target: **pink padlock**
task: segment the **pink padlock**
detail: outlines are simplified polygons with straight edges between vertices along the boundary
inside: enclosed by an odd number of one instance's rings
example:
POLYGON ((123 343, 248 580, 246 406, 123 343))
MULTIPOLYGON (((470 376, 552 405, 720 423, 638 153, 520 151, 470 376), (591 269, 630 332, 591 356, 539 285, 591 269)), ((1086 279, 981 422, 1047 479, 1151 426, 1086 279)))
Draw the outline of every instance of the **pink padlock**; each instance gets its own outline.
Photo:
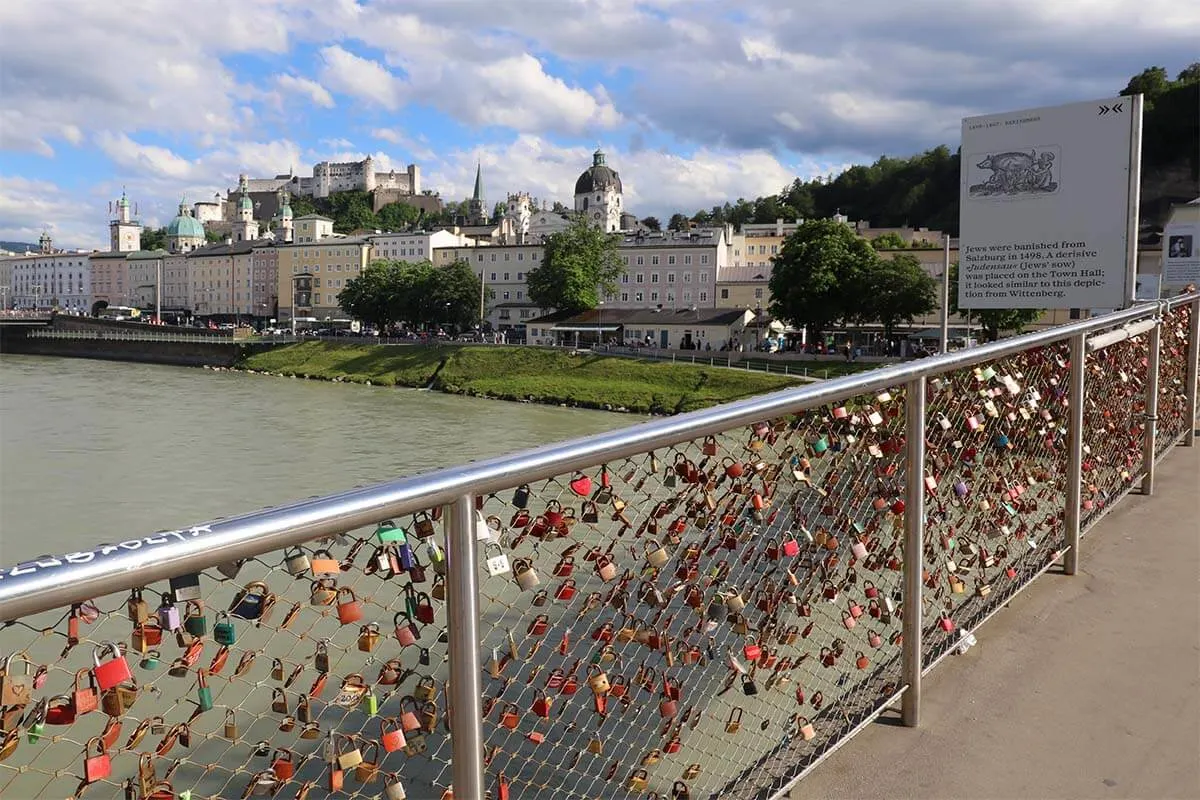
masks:
POLYGON ((119 647, 115 642, 105 641, 96 647, 93 652, 94 667, 93 672, 97 684, 101 691, 106 691, 132 679, 132 674, 128 664, 119 647), (105 662, 101 662, 101 656, 106 652, 111 654, 112 658, 105 662))
POLYGON ((939 625, 944 631, 949 633, 955 631, 955 624, 949 616, 944 615, 939 618, 939 625))
POLYGON ((790 536, 782 542, 782 551, 785 556, 789 557, 793 557, 799 554, 800 546, 797 540, 793 537, 790 536))
POLYGON ((863 560, 868 556, 868 550, 865 544, 860 540, 855 540, 851 546, 851 550, 856 559, 863 560))
POLYGON ((181 626, 181 619, 179 611, 171 601, 171 597, 167 594, 162 594, 162 604, 157 610, 157 617, 161 628, 166 631, 173 631, 178 630, 181 626))

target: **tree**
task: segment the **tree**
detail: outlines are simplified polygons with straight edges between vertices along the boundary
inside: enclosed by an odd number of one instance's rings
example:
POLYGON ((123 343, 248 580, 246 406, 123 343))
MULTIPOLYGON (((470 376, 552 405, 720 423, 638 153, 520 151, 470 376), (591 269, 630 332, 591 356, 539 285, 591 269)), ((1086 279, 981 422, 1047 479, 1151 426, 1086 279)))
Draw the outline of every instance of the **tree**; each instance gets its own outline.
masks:
POLYGON ((367 322, 381 331, 401 318, 397 293, 403 262, 380 260, 369 264, 360 275, 348 281, 338 296, 338 305, 354 318, 367 322))
POLYGON ((378 223, 382 229, 390 231, 399 231, 407 229, 417 222, 421 215, 421 211, 417 207, 401 202, 393 202, 382 207, 377 214, 378 223))
POLYGON ((784 319, 796 326, 807 328, 810 336, 817 338, 837 320, 856 317, 864 301, 865 280, 878 258, 870 244, 856 235, 848 226, 830 219, 808 220, 785 240, 780 253, 772 259, 773 267, 768 286, 773 297, 769 310, 775 317, 784 319))
POLYGON ((890 259, 875 259, 864 275, 864 282, 861 288, 861 311, 856 315, 861 321, 872 322, 877 321, 883 326, 885 338, 890 339, 895 327, 902 322, 911 324, 914 318, 933 312, 937 307, 938 285, 921 264, 915 256, 905 253, 890 259))
POLYGON ((907 245, 903 238, 898 234, 894 232, 888 232, 872 239, 871 243, 875 250, 900 249, 904 249, 907 245))
POLYGON ((1148 67, 1137 75, 1130 79, 1126 87, 1119 94, 1126 96, 1144 94, 1144 111, 1148 111, 1158 97, 1170 88, 1171 83, 1166 69, 1160 66, 1148 67))
POLYGON ((147 227, 143 229, 141 236, 140 244, 141 250, 154 250, 167 248, 167 242, 166 227, 161 227, 156 229, 147 227))
POLYGON ((616 291, 616 281, 624 271, 617 247, 617 237, 612 236, 580 219, 572 220, 565 230, 550 235, 546 240, 542 263, 526 274, 529 299, 540 307, 577 312, 596 307, 602 293, 610 294, 616 291))
POLYGON ((999 338, 1001 332, 1009 331, 1020 332, 1027 326, 1037 321, 1043 313, 1043 309, 992 309, 972 310, 960 308, 958 301, 958 285, 959 265, 957 261, 950 266, 949 302, 951 314, 962 315, 969 311, 971 321, 978 321, 983 331, 985 341, 993 341, 999 338))
POLYGON ((683 213, 675 213, 670 218, 668 224, 668 230, 673 231, 686 231, 691 226, 688 219, 683 213))
POLYGON ((215 230, 205 229, 205 241, 210 244, 224 241, 225 235, 215 230))
POLYGON ((494 206, 491 219, 498 222, 499 220, 503 219, 507 212, 507 204, 503 201, 497 201, 494 206))
POLYGON ((460 329, 468 328, 481 322, 481 303, 495 296, 491 289, 483 290, 480 278, 466 261, 460 259, 449 265, 433 271, 429 293, 433 299, 434 309, 440 318, 430 321, 448 322, 460 329))
POLYGON ((658 232, 656 231, 661 231, 661 224, 658 218, 653 216, 648 216, 640 220, 641 224, 645 226, 648 230, 658 232))

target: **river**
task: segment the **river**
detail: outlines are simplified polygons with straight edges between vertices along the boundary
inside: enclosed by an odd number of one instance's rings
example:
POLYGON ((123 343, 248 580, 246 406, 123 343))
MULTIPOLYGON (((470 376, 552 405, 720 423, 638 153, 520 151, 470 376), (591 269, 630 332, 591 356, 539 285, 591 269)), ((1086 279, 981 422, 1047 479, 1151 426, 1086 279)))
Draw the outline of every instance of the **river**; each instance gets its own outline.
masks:
POLYGON ((148 533, 386 480, 631 424, 640 418, 601 412, 468 398, 426 391, 317 382, 229 372, 77 359, 4 355, 0 359, 0 565, 114 539, 117 533, 148 533))

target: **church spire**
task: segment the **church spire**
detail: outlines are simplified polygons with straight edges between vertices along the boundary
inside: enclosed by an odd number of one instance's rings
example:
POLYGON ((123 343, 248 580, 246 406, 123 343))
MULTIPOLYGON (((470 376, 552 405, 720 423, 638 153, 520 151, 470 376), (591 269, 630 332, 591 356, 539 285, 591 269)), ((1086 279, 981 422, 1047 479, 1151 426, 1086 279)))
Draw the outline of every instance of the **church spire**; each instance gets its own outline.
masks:
POLYGON ((481 164, 477 161, 477 171, 475 179, 472 201, 482 204, 483 200, 483 188, 481 168, 481 164))

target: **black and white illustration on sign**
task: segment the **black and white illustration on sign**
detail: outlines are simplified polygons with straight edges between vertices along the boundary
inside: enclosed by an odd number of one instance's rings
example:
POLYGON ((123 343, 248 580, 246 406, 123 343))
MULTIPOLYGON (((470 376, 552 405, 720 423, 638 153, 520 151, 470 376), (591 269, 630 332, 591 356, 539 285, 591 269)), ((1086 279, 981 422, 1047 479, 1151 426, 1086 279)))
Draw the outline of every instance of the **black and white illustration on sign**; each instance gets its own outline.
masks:
POLYGON ((1042 146, 1005 152, 975 154, 964 160, 970 171, 968 197, 973 200, 988 199, 1016 199, 1053 194, 1059 190, 1058 176, 1061 166, 1061 154, 1059 146, 1042 146))
POLYGON ((1193 257, 1193 237, 1190 235, 1174 235, 1169 237, 1168 244, 1168 257, 1172 259, 1187 259, 1193 257))

